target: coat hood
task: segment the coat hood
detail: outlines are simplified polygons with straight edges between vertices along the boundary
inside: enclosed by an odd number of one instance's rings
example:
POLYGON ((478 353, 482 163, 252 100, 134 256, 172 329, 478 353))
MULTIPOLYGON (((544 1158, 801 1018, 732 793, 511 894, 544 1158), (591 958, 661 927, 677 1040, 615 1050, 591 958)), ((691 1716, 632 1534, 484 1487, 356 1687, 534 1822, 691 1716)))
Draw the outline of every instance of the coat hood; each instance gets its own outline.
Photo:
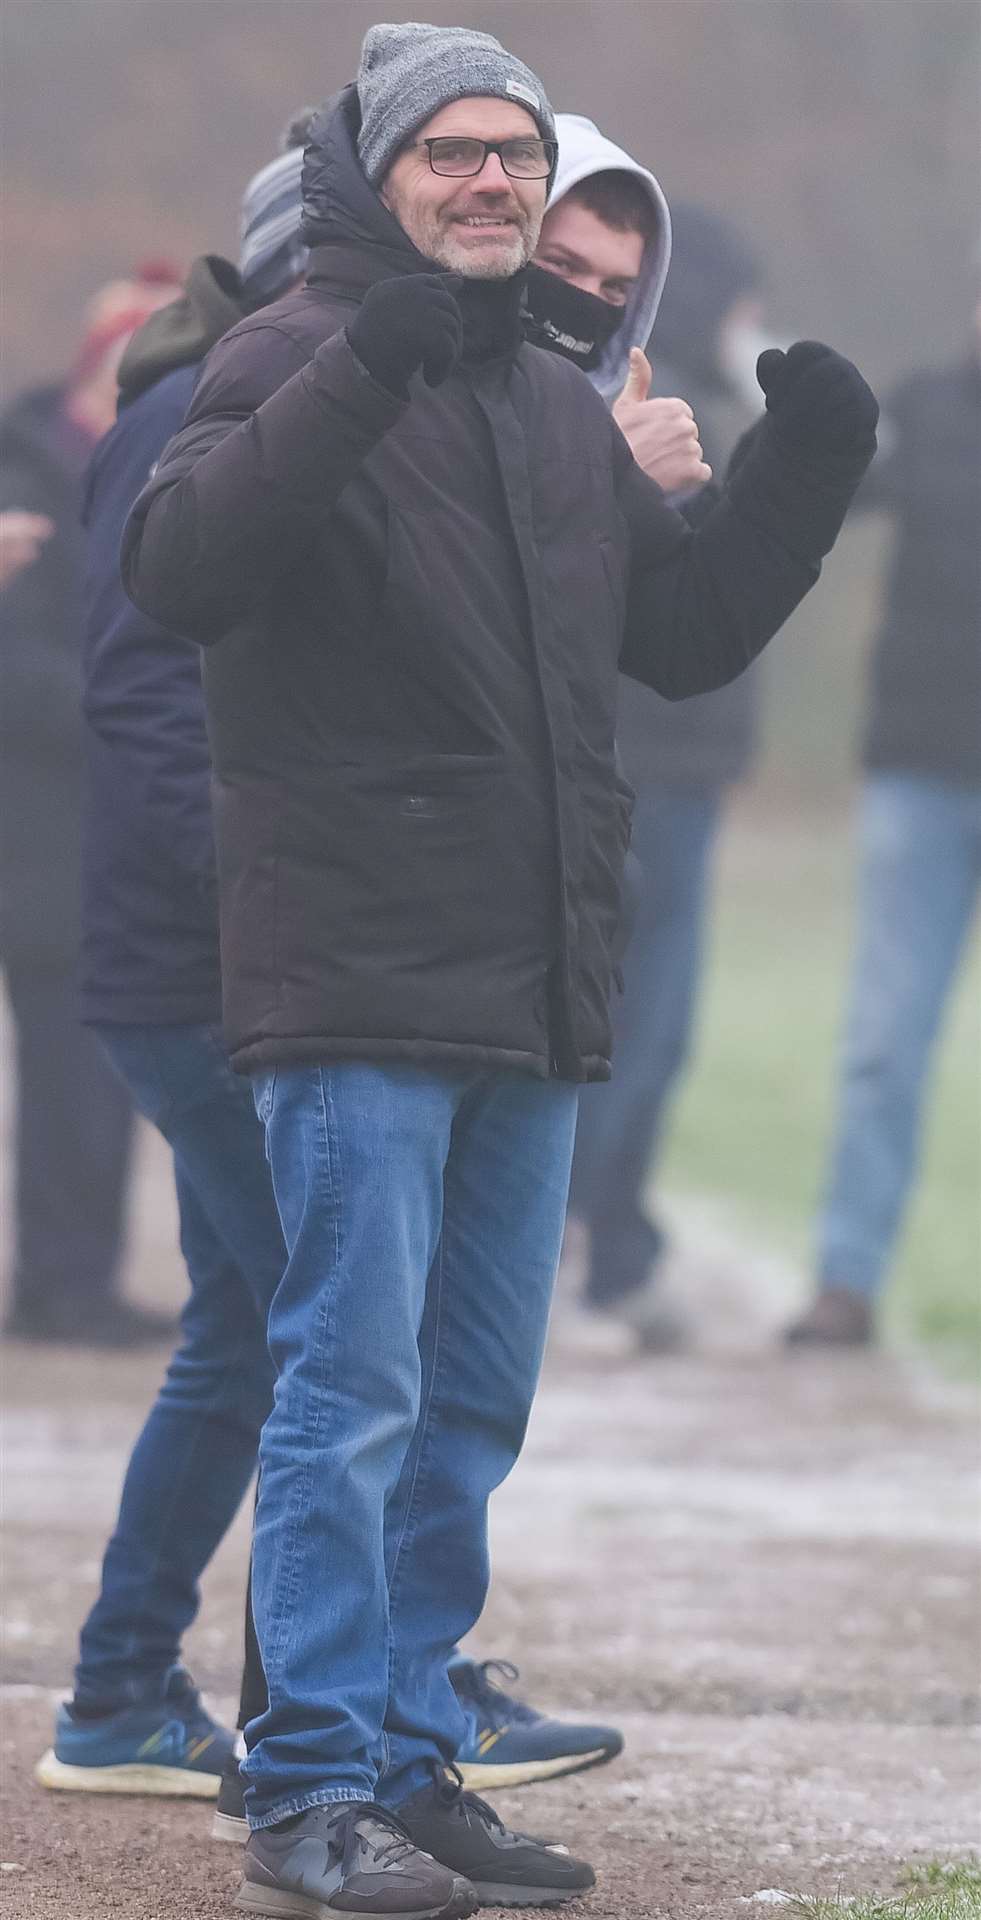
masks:
POLYGON ((356 86, 348 85, 324 104, 312 123, 303 163, 301 237, 311 250, 318 250, 310 277, 322 277, 331 251, 371 246, 378 256, 370 277, 432 271, 432 263, 424 259, 366 177, 356 154, 361 115, 356 86))
POLYGON ((119 368, 120 405, 126 405, 168 373, 200 361, 217 341, 246 315, 251 306, 236 268, 218 255, 202 256, 191 265, 181 297, 153 313, 130 340, 119 368))
POLYGON ((631 347, 645 347, 653 329, 671 257, 671 217, 666 199, 656 177, 600 131, 590 119, 580 115, 561 113, 556 115, 559 150, 555 181, 549 203, 551 209, 573 188, 594 174, 613 170, 626 171, 640 179, 649 194, 657 216, 657 233, 645 248, 641 273, 626 305, 622 323, 606 346, 598 366, 588 377, 606 400, 612 402, 622 389, 627 373, 631 347))

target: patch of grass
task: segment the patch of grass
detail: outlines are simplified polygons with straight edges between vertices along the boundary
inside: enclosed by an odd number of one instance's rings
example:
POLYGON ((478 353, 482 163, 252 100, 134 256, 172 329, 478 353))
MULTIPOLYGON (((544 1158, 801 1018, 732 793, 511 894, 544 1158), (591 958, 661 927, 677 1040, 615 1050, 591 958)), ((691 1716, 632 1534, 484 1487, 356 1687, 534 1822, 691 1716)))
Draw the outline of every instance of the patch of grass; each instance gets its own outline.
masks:
POLYGON ((937 1889, 950 1892, 974 1894, 981 1910, 981 1859, 974 1858, 962 1862, 946 1863, 935 1861, 906 1868, 900 1876, 900 1884, 916 1892, 931 1892, 937 1889))
POLYGON ((798 1896, 783 1909, 801 1920, 974 1920, 981 1912, 981 1862, 948 1863, 933 1862, 907 1868, 900 1876, 901 1892, 892 1896, 863 1895, 852 1898, 841 1894, 832 1899, 798 1896))
MULTIPOLYGON (((813 1271, 815 1222, 834 1118, 840 1029, 847 989, 853 925, 853 822, 846 812, 791 817, 753 797, 734 806, 724 832, 705 988, 692 1068, 678 1100, 660 1178, 664 1189, 719 1196, 730 1204, 741 1226, 786 1253, 807 1276, 813 1271)), ((883 1305, 887 1327, 943 1348, 963 1371, 975 1370, 981 1350, 981 1213, 978 1176, 981 1154, 981 942, 975 937, 949 1008, 928 1096, 922 1164, 883 1305)))
POLYGON ((881 1898, 875 1895, 832 1900, 803 1898, 794 1900, 781 1910, 786 1913, 799 1916, 799 1920, 973 1920, 980 1910, 975 1896, 941 1892, 924 1897, 881 1898))

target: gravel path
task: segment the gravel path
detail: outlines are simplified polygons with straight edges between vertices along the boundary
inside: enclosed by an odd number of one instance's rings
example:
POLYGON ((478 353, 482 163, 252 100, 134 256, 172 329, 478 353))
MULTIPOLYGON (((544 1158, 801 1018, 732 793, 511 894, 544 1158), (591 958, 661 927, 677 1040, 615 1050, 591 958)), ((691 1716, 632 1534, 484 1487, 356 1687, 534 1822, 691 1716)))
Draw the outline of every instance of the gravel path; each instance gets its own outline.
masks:
MULTIPOLYGON (((498 1802, 532 1829, 547 1827, 595 1860, 601 1884, 580 1912, 598 1920, 662 1916, 731 1920, 765 1909, 749 1900, 764 1889, 890 1891, 903 1862, 956 1858, 979 1848, 978 1659, 978 1427, 971 1396, 938 1383, 901 1356, 787 1359, 771 1343, 786 1291, 779 1270, 696 1221, 684 1284, 705 1327, 703 1347, 689 1357, 643 1362, 559 1297, 542 1393, 522 1465, 496 1501, 496 1584, 474 1645, 519 1662, 528 1696, 562 1711, 605 1715, 625 1726, 629 1746, 614 1767, 498 1802)), ((48 1795, 31 1783, 30 1766, 48 1738, 52 1703, 69 1680, 76 1627, 91 1596, 128 1446, 160 1371, 160 1356, 119 1360, 9 1347, 6 1351, 7 1660, 2 1733, 6 1805, 2 1893, 10 1920, 218 1920, 237 1881, 235 1850, 210 1844, 202 1806, 48 1795)), ((213 1567, 187 1655, 197 1677, 224 1708, 235 1690, 246 1536, 244 1516, 213 1567)), ((160 1201, 143 1283, 170 1229, 160 1201)), ((151 1154, 144 1189, 159 1201, 161 1165, 151 1154)))

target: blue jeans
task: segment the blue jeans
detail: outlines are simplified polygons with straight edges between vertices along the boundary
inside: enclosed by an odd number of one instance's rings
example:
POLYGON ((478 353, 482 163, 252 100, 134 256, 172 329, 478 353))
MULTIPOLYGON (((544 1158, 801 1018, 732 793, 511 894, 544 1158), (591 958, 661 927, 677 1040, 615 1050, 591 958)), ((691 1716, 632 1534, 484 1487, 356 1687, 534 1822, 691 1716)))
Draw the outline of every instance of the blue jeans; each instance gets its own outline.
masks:
POLYGON ((563 1225, 575 1123, 576 1088, 526 1077, 351 1062, 328 1067, 286 1068, 256 1077, 256 1092, 290 1259, 269 1313, 269 1342, 278 1373, 273 1411, 263 1431, 252 1597, 271 1704, 248 1730, 249 1818, 262 1827, 313 1805, 378 1798, 396 1806, 456 1754, 467 1725, 446 1673, 450 1653, 480 1613, 488 1582, 487 1501, 518 1455, 537 1381, 563 1225))
POLYGON ((819 1227, 818 1271, 821 1284, 845 1286, 872 1297, 882 1284, 914 1176, 927 1071, 950 988, 977 903, 981 873, 981 792, 913 774, 883 773, 867 777, 861 800, 858 935, 845 1036, 837 1131, 819 1227))
POLYGON ((105 1709, 162 1697, 167 1672, 178 1657, 181 1637, 198 1609, 198 1579, 235 1515, 255 1468, 259 1433, 272 1401, 273 1371, 265 1339, 265 1317, 285 1264, 285 1250, 249 1084, 232 1073, 217 1027, 104 1027, 99 1037, 139 1108, 173 1146, 182 1248, 191 1286, 182 1318, 182 1340, 129 1462, 116 1528, 105 1554, 100 1595, 82 1630, 75 1696, 80 1703, 105 1709))
POLYGON ((637 796, 631 844, 642 869, 643 883, 624 967, 625 992, 614 1012, 613 1078, 608 1084, 586 1088, 581 1099, 569 1206, 590 1230, 586 1295, 595 1304, 609 1303, 631 1292, 647 1278, 662 1249, 663 1235, 644 1210, 643 1196, 671 1094, 688 1053, 701 968, 702 944, 710 861, 721 814, 724 790, 717 785, 683 785, 644 786, 637 796))

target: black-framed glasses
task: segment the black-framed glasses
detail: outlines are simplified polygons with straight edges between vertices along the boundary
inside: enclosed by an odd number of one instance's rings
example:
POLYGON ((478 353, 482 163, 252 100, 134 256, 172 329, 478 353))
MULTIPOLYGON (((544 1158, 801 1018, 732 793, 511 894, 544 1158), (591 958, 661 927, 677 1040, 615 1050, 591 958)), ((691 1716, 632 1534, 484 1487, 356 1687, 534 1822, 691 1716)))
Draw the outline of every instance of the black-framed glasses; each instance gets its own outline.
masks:
POLYGON ((506 175, 511 178, 528 180, 546 178, 553 168, 557 153, 557 140, 531 137, 515 137, 499 142, 486 141, 472 137, 441 136, 424 139, 417 144, 426 149, 432 171, 443 177, 473 177, 481 172, 489 154, 497 154, 506 175))

